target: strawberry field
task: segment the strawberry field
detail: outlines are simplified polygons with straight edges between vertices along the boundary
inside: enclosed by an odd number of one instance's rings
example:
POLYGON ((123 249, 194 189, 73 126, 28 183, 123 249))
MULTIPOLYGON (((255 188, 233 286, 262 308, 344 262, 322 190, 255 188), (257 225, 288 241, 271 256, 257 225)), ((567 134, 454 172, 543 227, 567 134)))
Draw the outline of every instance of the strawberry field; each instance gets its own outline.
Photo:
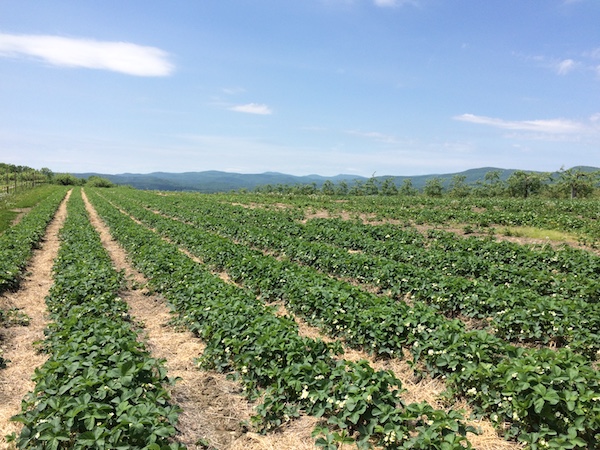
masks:
MULTIPOLYGON (((251 428, 269 434, 303 414, 322 419, 312 433, 317 446, 333 450, 344 444, 365 448, 468 449, 475 431, 462 411, 403 400, 404 385, 392 372, 377 370, 367 361, 344 360, 342 346, 366 350, 374 360, 407 360, 417 376, 444 380, 446 404, 466 401, 477 416, 490 420, 500 435, 532 449, 595 448, 600 439, 600 376, 596 370, 600 353, 600 258, 593 247, 600 236, 597 201, 472 199, 465 200, 395 197, 336 198, 316 196, 162 194, 128 189, 85 189, 88 199, 136 267, 148 280, 149 288, 167 299, 179 324, 188 328, 207 345, 197 361, 199 368, 230 374, 256 406, 251 428), (509 242, 503 228, 525 226, 576 236, 568 245, 548 240, 509 242), (299 332, 297 320, 320 329, 329 340, 307 338, 299 332), (278 314, 272 303, 282 302, 288 314, 278 314)), ((61 232, 61 249, 54 267, 54 284, 46 301, 51 320, 43 346, 50 359, 34 373, 35 389, 23 400, 21 413, 14 417, 24 426, 14 441, 19 448, 178 448, 176 425, 180 410, 168 396, 168 371, 138 340, 125 304, 117 295, 124 281, 110 262, 87 215, 78 189, 68 201, 68 217, 61 232)), ((50 195, 0 237, 4 289, 16 289, 29 254, 66 191, 50 195)))

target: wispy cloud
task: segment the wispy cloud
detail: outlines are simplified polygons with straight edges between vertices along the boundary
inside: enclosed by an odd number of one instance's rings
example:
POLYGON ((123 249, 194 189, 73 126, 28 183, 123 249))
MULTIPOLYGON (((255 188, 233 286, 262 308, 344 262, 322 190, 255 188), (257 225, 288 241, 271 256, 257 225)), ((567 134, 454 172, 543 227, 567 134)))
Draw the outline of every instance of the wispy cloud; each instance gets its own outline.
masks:
POLYGON ((373 0, 373 2, 376 6, 381 7, 393 7, 402 6, 407 4, 416 5, 418 4, 416 0, 373 0))
POLYGON ((46 35, 20 35, 0 33, 0 56, 9 57, 28 57, 38 58, 52 65, 64 67, 78 67, 113 71, 136 76, 166 76, 172 73, 174 69, 173 64, 169 62, 167 52, 155 47, 143 46, 126 42, 103 41, 46 35))
POLYGON ((511 121, 502 119, 483 116, 479 116, 471 114, 462 114, 453 118, 456 120, 490 126, 498 128, 516 131, 525 131, 549 134, 567 134, 580 133, 585 131, 587 127, 583 123, 565 119, 534 120, 520 121, 511 121))
POLYGON ((513 53, 519 58, 527 62, 533 62, 535 65, 552 71, 559 75, 565 75, 582 66, 583 63, 570 58, 561 59, 549 56, 539 55, 532 56, 518 53, 513 53))
POLYGON ((569 74, 576 71, 581 72, 590 72, 595 73, 600 76, 600 65, 597 64, 600 57, 600 48, 595 48, 590 50, 584 51, 572 58, 559 58, 551 56, 541 55, 530 55, 514 52, 514 55, 526 62, 535 64, 535 65, 551 71, 562 76, 569 74))
POLYGON ((359 131, 351 130, 346 132, 347 134, 373 140, 381 143, 390 144, 397 144, 400 142, 397 137, 374 131, 368 132, 359 131))
POLYGON ((584 53, 584 56, 588 57, 592 59, 600 59, 600 47, 593 49, 590 51, 584 53))
POLYGON ((238 105, 228 108, 233 111, 253 114, 264 115, 268 115, 272 114, 271 108, 264 104, 250 103, 248 104, 238 105))
POLYGON ((224 87, 226 88, 222 88, 222 92, 228 95, 235 95, 240 94, 245 92, 245 89, 241 87, 224 87))
MULTIPOLYGON (((418 6, 420 0, 366 0, 367 3, 371 3, 377 7, 382 8, 391 8, 400 7, 405 5, 409 5, 418 6)), ((353 8, 363 3, 365 0, 321 0, 322 3, 329 6, 344 8, 353 8)))
POLYGON ((575 68, 576 64, 575 60, 569 59, 565 59, 565 60, 558 62, 556 68, 558 74, 561 75, 565 75, 570 72, 575 68))
POLYGON ((597 64, 597 61, 600 60, 600 47, 593 49, 584 53, 583 55, 584 57, 589 59, 590 61, 589 62, 591 70, 596 73, 597 76, 600 77, 600 65, 597 64))

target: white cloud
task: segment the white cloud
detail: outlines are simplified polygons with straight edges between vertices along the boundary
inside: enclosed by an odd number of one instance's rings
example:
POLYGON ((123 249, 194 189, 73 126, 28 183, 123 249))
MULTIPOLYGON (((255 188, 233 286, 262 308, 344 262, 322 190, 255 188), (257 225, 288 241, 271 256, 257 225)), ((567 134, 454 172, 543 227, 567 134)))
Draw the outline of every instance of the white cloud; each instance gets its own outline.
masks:
POLYGON ((222 88, 222 92, 228 95, 235 95, 240 94, 245 92, 245 89, 241 87, 225 87, 227 88, 222 88))
POLYGON ((169 62, 167 53, 159 48, 139 45, 125 42, 101 41, 96 40, 44 35, 17 35, 0 33, 0 56, 9 57, 29 56, 40 59, 52 65, 66 67, 80 67, 113 71, 136 76, 167 76, 173 72, 174 66, 169 62))
POLYGON ((532 62, 537 66, 545 69, 550 70, 559 75, 566 75, 574 71, 579 71, 585 73, 591 72, 600 76, 600 66, 597 62, 600 58, 600 47, 581 52, 577 59, 566 58, 562 59, 550 56, 538 55, 533 56, 517 53, 512 53, 517 57, 527 62, 532 62))
POLYGON ((394 136, 374 131, 369 132, 365 132, 352 130, 346 132, 347 134, 364 138, 371 139, 377 142, 388 144, 397 144, 401 142, 394 136))
POLYGON ((416 0, 373 0, 374 4, 379 7, 391 7, 402 6, 406 4, 418 5, 416 0))
POLYGON ((233 111, 253 114, 264 115, 268 115, 272 114, 272 110, 268 106, 264 104, 249 103, 249 104, 238 105, 228 108, 233 111))
POLYGON ((598 48, 596 48, 588 52, 585 52, 584 55, 592 59, 600 59, 600 47, 598 48))
POLYGON ((570 72, 575 68, 576 64, 574 60, 570 59, 565 59, 567 60, 560 61, 557 65, 557 71, 559 75, 564 75, 570 72))
POLYGON ((537 120, 517 121, 511 121, 483 116, 479 116, 471 114, 464 114, 454 117, 455 120, 491 126, 498 128, 516 131, 525 131, 542 133, 547 134, 566 134, 579 133, 585 131, 587 127, 582 123, 564 119, 537 120))
MULTIPOLYGON (((419 6, 419 0, 367 0, 371 3, 377 7, 384 8, 392 8, 399 7, 407 5, 419 6)), ((320 0, 326 5, 335 7, 348 8, 352 8, 362 3, 362 0, 320 0)))

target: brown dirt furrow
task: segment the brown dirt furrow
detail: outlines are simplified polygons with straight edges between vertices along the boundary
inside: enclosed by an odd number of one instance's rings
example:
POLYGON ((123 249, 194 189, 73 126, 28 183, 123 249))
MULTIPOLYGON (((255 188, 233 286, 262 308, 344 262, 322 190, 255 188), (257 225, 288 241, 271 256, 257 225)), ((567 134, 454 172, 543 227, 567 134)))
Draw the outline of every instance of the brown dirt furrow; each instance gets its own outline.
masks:
POLYGON ((13 226, 19 223, 22 219, 32 208, 18 208, 16 209, 12 209, 13 212, 17 213, 17 215, 13 220, 11 224, 13 226))
POLYGON ((39 249, 35 249, 26 273, 17 291, 5 293, 0 297, 0 302, 5 306, 17 308, 29 317, 29 325, 12 327, 2 330, 4 357, 9 360, 7 368, 0 371, 0 449, 10 448, 5 438, 6 434, 18 433, 21 425, 10 421, 10 417, 20 412, 21 401, 28 392, 33 390, 34 384, 31 380, 35 369, 45 363, 47 356, 36 351, 34 342, 44 340, 44 330, 47 324, 47 313, 45 299, 53 282, 52 272, 53 262, 57 255, 60 245, 58 234, 67 216, 66 204, 70 195, 70 190, 47 229, 39 249))
MULTIPOLYGON (((204 344, 189 331, 177 329, 168 324, 172 316, 162 296, 147 293, 144 289, 131 289, 121 292, 121 297, 128 303, 131 315, 143 328, 144 338, 154 357, 165 359, 169 376, 178 380, 171 389, 172 401, 182 408, 177 428, 180 432, 178 440, 190 449, 205 449, 205 443, 222 450, 314 449, 314 439, 310 436, 316 420, 309 418, 302 418, 293 422, 279 432, 264 436, 249 432, 245 425, 253 413, 252 405, 244 398, 240 385, 230 380, 223 374, 198 369, 193 361, 203 353, 204 344)), ((148 282, 143 275, 132 267, 124 250, 111 237, 108 229, 99 217, 83 193, 83 197, 93 224, 99 232, 104 246, 108 251, 116 268, 124 271, 132 286, 143 286, 148 282)))

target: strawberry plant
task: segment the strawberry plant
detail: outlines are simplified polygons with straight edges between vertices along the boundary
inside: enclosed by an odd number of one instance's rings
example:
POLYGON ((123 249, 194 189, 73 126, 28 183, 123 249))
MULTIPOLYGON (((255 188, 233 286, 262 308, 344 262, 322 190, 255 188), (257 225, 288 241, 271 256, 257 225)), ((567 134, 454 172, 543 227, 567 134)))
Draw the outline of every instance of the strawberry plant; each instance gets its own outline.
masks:
POLYGON ((29 213, 25 215, 19 223, 7 229, 4 233, 0 234, 0 292, 17 287, 19 282, 22 271, 25 267, 31 255, 32 249, 36 248, 45 231, 48 224, 54 215, 67 190, 63 188, 55 188, 52 193, 38 203, 29 213))
POLYGON ((55 282, 46 301, 52 318, 43 347, 49 354, 48 361, 34 372, 35 389, 22 401, 22 412, 12 419, 24 424, 20 435, 12 437, 18 448, 58 449, 77 448, 94 448, 103 449, 122 448, 177 449, 183 447, 172 441, 179 409, 169 403, 169 396, 165 388, 170 382, 162 362, 151 357, 138 338, 127 312, 127 304, 116 295, 122 285, 122 274, 114 270, 109 257, 88 218, 79 191, 74 191, 68 204, 68 217, 61 232, 62 244, 53 269, 55 282))
POLYGON ((289 317, 279 317, 252 292, 224 282, 151 231, 137 224, 94 194, 92 201, 109 224, 113 234, 129 251, 135 264, 151 281, 153 288, 167 296, 185 323, 205 341, 207 348, 199 360, 200 365, 225 372, 234 370, 249 396, 262 399, 254 424, 262 430, 272 429, 297 416, 300 411, 327 419, 328 429, 318 429, 317 444, 343 436, 353 439, 361 449, 376 445, 388 448, 438 448, 459 449, 471 447, 464 436, 472 429, 463 425, 460 413, 435 410, 426 404, 405 405, 401 397, 401 382, 389 372, 375 371, 364 361, 357 363, 332 358, 339 352, 339 344, 332 345, 299 336, 296 323, 289 317))
MULTIPOLYGON (((421 301, 434 306, 451 316, 464 315, 489 321, 488 330, 507 340, 571 348, 594 360, 600 350, 600 304, 591 300, 596 298, 598 283, 576 274, 558 278, 552 272, 564 270, 564 261, 571 261, 569 268, 597 267, 600 261, 598 257, 574 258, 571 251, 567 257, 560 252, 543 252, 541 256, 514 245, 508 247, 481 239, 460 240, 450 233, 432 230, 428 233, 429 245, 414 234, 389 225, 376 227, 334 220, 329 232, 324 225, 311 232, 312 220, 306 226, 295 222, 292 216, 260 210, 247 211, 242 208, 219 205, 197 214, 197 203, 183 209, 185 198, 180 198, 176 207, 161 199, 152 203, 167 213, 264 251, 273 252, 328 273, 374 285, 399 298, 411 295, 413 301, 421 301), (501 264, 494 273, 503 275, 496 281, 476 275, 491 263, 501 264), (550 280, 543 295, 535 293, 533 286, 543 285, 543 278, 550 280), (461 272, 461 258, 469 261, 468 268, 477 268, 476 272, 461 272), (362 253, 351 253, 328 242, 343 244, 362 253), (524 268, 507 270, 517 259, 524 268), (369 254, 374 247, 387 256, 369 254), (472 252, 480 247, 482 257, 473 257, 472 252), (578 320, 581 309, 587 311, 585 320, 578 320), (540 271, 547 264, 553 267, 552 271, 540 271), (586 261, 576 266, 575 260, 586 261), (541 269, 532 272, 533 265, 541 269)), ((149 225, 160 224, 159 219, 146 214, 145 219, 149 225)))
MULTIPOLYGON (((598 386, 599 377, 587 360, 569 350, 527 349, 519 348, 483 331, 466 331, 460 321, 444 319, 437 309, 414 300, 411 307, 390 297, 373 295, 342 281, 334 279, 310 267, 322 265, 326 254, 318 248, 300 243, 293 247, 287 244, 279 259, 249 247, 250 238, 255 247, 259 241, 271 242, 270 232, 258 233, 254 226, 240 227, 237 223, 252 221, 252 215, 260 216, 260 212, 248 213, 237 207, 233 221, 228 219, 229 211, 222 205, 210 205, 199 214, 200 206, 186 207, 185 196, 178 196, 176 207, 171 207, 168 201, 153 195, 139 193, 151 207, 180 220, 172 220, 137 206, 132 200, 111 193, 121 206, 174 242, 185 247, 217 270, 226 270, 234 280, 251 289, 263 299, 280 298, 285 300, 289 309, 303 316, 308 322, 321 327, 331 335, 383 355, 400 357, 403 349, 408 348, 416 361, 422 361, 431 375, 446 377, 451 388, 450 395, 467 397, 477 410, 490 416, 495 422, 512 424, 508 437, 515 437, 534 447, 547 445, 557 447, 571 439, 575 446, 592 448, 598 437, 597 406, 600 390, 598 386), (551 373, 562 370, 561 361, 567 361, 571 369, 579 373, 580 392, 588 392, 580 406, 572 407, 573 393, 563 397, 553 395, 553 377, 537 379, 535 389, 516 389, 500 401, 487 386, 503 386, 511 368, 527 366, 529 360, 545 359, 551 373), (545 413, 545 404, 561 411, 563 422, 578 425, 565 427, 545 413), (530 409, 506 408, 506 401, 521 405, 535 405, 530 409), (235 242, 216 234, 232 233, 235 242), (300 258, 304 264, 300 265, 294 260, 300 258)), ((450 278, 443 279, 424 277, 420 282, 420 289, 430 292, 454 288, 450 278)), ((277 401, 272 411, 288 415, 296 410, 277 401)), ((341 431, 335 436, 324 437, 321 443, 328 445, 347 437, 341 431)), ((337 251, 326 264, 344 264, 344 252, 337 251)), ((500 298, 503 308, 519 308, 519 300, 500 298)), ((378 270, 377 261, 364 259, 365 273, 378 270)), ((465 294, 464 285, 460 284, 453 299, 465 294)), ((275 227, 289 221, 284 216, 275 227)), ((303 242, 303 234, 294 237, 303 242)), ((549 314, 548 323, 553 321, 549 314)))

